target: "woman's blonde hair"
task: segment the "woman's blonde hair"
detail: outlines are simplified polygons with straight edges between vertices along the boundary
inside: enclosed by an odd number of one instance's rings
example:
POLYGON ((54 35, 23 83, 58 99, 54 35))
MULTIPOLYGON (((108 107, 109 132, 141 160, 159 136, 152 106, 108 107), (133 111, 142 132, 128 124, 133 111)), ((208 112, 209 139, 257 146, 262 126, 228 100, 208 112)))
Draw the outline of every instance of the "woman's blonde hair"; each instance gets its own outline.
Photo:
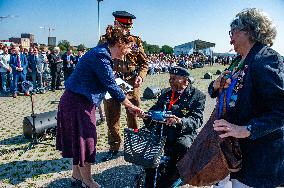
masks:
POLYGON ((254 8, 247 8, 249 9, 245 9, 238 13, 230 25, 231 26, 231 30, 236 29, 246 31, 249 33, 250 40, 253 42, 259 42, 266 45, 271 46, 273 45, 273 41, 275 38, 277 34, 276 27, 273 23, 271 18, 264 12, 261 10, 254 8))

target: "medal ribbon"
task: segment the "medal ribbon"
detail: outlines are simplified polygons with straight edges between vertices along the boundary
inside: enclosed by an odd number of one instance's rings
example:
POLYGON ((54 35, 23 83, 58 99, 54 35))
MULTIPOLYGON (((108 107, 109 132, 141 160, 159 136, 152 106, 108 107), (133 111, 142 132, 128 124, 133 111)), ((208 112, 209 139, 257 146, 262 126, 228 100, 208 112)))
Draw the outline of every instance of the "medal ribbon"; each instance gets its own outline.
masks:
POLYGON ((174 100, 174 93, 176 92, 172 91, 172 93, 169 106, 168 105, 168 110, 170 110, 174 104, 178 101, 181 95, 183 94, 184 90, 183 90, 178 97, 174 100))

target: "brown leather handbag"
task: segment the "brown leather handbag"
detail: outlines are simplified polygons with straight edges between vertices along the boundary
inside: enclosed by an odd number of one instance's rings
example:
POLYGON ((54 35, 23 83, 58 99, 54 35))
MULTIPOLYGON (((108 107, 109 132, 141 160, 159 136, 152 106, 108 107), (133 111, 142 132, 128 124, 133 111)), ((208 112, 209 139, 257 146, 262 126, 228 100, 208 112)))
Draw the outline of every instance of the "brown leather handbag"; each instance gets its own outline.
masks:
POLYGON ((241 163, 242 159, 240 147, 237 139, 232 137, 222 139, 219 137, 219 133, 213 130, 213 124, 216 119, 216 106, 209 119, 200 132, 183 158, 177 164, 180 176, 182 180, 183 184, 189 184, 195 186, 205 186, 212 185, 218 182, 228 176, 230 172, 235 172, 241 169, 241 163))

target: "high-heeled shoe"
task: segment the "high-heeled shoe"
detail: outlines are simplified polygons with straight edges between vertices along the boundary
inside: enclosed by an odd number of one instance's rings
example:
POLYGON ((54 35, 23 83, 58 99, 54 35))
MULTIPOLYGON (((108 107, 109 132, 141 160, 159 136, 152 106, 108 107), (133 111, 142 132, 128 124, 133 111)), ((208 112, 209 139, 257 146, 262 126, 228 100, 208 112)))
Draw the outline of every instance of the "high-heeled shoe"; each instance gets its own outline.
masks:
POLYGON ((71 186, 81 186, 82 182, 82 180, 80 180, 72 176, 71 179, 71 186))

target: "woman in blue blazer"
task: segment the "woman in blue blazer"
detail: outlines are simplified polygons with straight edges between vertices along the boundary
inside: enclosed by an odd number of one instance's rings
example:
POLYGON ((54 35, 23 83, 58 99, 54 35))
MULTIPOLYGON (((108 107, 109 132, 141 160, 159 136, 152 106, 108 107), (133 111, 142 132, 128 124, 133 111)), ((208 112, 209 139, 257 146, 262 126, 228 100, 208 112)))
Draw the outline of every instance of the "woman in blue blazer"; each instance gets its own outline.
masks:
POLYGON ((242 167, 240 171, 231 173, 231 180, 234 187, 275 187, 284 185, 284 67, 282 57, 275 51, 271 47, 276 36, 276 29, 269 17, 263 12, 257 9, 246 9, 237 14, 235 18, 231 23, 230 38, 235 51, 242 56, 241 62, 232 71, 228 71, 226 76, 221 76, 213 83, 212 96, 217 95, 220 87, 220 83, 224 80, 228 83, 226 100, 219 101, 225 101, 223 105, 226 110, 226 118, 214 121, 214 127, 215 131, 220 131, 220 138, 231 137, 239 138, 242 154, 242 167))

